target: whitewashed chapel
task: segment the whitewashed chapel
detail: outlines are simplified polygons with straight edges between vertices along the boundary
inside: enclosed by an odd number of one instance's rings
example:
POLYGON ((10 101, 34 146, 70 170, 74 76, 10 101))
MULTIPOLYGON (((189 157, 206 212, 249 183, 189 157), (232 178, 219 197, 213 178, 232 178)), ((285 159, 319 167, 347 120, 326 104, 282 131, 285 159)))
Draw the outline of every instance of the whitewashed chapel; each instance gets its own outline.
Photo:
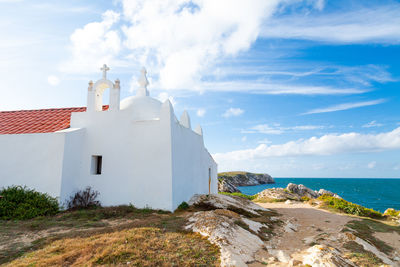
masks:
POLYGON ((87 107, 32 110, 8 111, 0 112, 0 187, 14 185, 22 185, 60 198, 61 204, 77 191, 89 186, 100 192, 99 199, 104 206, 127 204, 131 203, 137 207, 149 207, 174 211, 181 202, 189 200, 193 194, 217 193, 217 165, 204 146, 202 129, 199 125, 192 131, 188 113, 184 111, 178 122, 169 99, 163 103, 149 96, 146 72, 143 68, 139 83, 140 87, 135 95, 120 101, 120 80, 113 82, 107 79, 106 74, 109 69, 105 64, 102 69, 103 77, 95 83, 89 82, 87 101, 87 107), (106 89, 110 90, 109 105, 102 105, 103 94, 106 89))

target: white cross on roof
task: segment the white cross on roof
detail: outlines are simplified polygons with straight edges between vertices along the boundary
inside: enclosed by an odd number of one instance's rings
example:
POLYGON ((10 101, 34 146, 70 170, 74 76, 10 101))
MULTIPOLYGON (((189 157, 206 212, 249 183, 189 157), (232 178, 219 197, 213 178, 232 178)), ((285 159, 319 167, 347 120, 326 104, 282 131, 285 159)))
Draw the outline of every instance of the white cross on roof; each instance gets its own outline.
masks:
POLYGON ((102 70, 103 74, 103 79, 106 79, 106 73, 109 69, 110 71, 110 69, 105 63, 102 68, 99 70, 102 70))

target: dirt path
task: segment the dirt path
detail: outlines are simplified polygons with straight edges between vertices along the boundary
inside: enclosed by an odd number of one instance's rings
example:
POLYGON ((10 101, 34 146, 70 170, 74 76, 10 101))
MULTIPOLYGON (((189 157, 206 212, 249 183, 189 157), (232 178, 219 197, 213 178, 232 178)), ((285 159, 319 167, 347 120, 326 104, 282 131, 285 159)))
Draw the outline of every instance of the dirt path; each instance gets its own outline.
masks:
MULTIPOLYGON (((331 213, 314 207, 305 203, 295 203, 291 204, 279 203, 256 203, 263 207, 275 210, 281 215, 280 218, 283 222, 283 226, 278 232, 276 236, 269 241, 268 253, 265 251, 259 251, 259 256, 260 260, 266 262, 271 266, 287 266, 290 261, 295 264, 296 260, 301 260, 306 250, 310 247, 316 244, 328 244, 333 247, 340 248, 342 244, 337 240, 340 232, 348 222, 357 218, 344 215, 331 213), (276 262, 273 258, 278 258, 280 262, 276 262)), ((248 266, 263 266, 256 263, 248 266)))

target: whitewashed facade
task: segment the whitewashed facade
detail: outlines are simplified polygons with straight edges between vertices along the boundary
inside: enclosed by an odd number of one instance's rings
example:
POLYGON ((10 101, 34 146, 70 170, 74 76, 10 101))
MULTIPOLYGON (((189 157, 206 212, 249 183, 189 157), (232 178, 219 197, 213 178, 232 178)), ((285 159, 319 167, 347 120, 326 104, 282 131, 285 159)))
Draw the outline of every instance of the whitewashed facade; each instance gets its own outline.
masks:
POLYGON ((87 111, 72 113, 70 127, 64 130, 50 133, 16 134, 0 134, 0 187, 12 185, 24 185, 59 198, 62 204, 77 191, 89 186, 100 192, 99 199, 103 206, 130 204, 140 208, 148 207, 173 211, 181 202, 189 200, 193 194, 217 193, 217 165, 204 146, 202 129, 199 125, 193 132, 186 110, 178 121, 169 99, 163 103, 149 96, 146 71, 142 69, 142 75, 139 81, 140 87, 136 95, 120 101, 120 84, 118 80, 113 83, 105 77, 108 68, 104 65, 102 78, 95 83, 89 82, 87 111), (109 88, 110 92, 109 108, 103 111, 102 98, 104 91, 109 88))

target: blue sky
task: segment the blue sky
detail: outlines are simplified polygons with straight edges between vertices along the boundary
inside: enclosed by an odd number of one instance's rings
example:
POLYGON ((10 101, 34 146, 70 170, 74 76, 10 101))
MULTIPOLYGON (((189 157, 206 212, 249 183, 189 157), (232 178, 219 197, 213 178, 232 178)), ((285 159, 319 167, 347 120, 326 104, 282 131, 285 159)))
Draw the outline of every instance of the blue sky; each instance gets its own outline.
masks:
POLYGON ((206 145, 218 163, 220 171, 241 170, 270 173, 273 177, 400 177, 400 1, 328 1, 324 0, 218 1, 211 0, 131 1, 70 1, 0 0, 1 15, 0 20, 0 76, 2 83, 0 91, 0 110, 11 110, 56 107, 86 106, 87 81, 101 78, 100 67, 105 62, 111 67, 108 78, 121 80, 122 98, 135 93, 140 67, 147 66, 151 95, 162 100, 171 99, 178 118, 186 108, 191 116, 192 126, 202 124, 206 145))

